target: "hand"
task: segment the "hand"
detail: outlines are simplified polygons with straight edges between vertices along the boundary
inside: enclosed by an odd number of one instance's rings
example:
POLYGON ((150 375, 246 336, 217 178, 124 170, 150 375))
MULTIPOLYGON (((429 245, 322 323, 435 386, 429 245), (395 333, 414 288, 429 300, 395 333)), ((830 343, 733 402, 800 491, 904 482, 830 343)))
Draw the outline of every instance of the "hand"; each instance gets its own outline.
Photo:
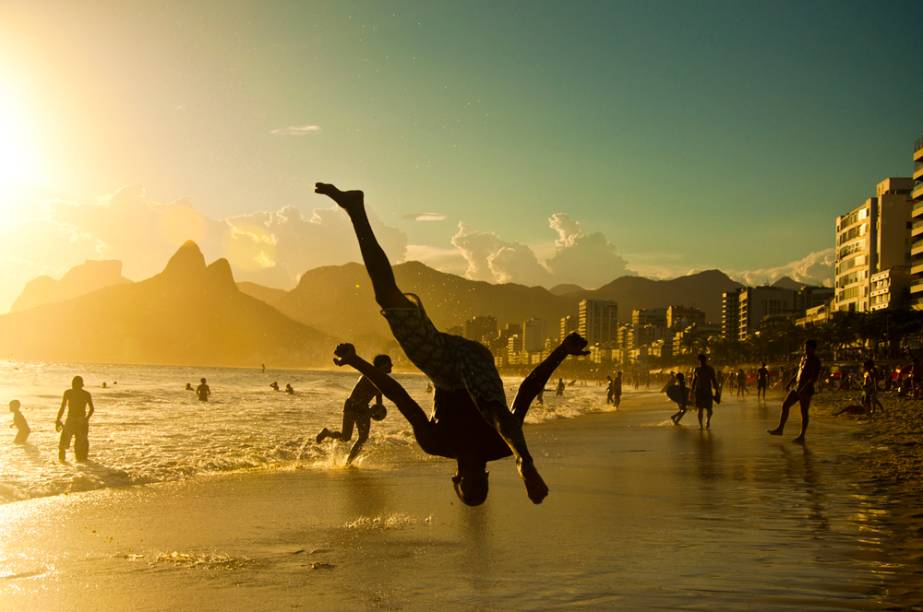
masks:
POLYGON ((55 425, 56 432, 60 432, 62 430, 64 426, 60 419, 56 420, 55 425))
POLYGON ((561 345, 567 354, 577 356, 585 356, 590 354, 590 351, 584 350, 588 343, 586 339, 575 332, 568 335, 564 340, 561 345))
POLYGON ((337 345, 334 352, 335 356, 333 361, 336 365, 341 367, 350 363, 356 358, 356 351, 354 346, 349 343, 342 343, 337 345))

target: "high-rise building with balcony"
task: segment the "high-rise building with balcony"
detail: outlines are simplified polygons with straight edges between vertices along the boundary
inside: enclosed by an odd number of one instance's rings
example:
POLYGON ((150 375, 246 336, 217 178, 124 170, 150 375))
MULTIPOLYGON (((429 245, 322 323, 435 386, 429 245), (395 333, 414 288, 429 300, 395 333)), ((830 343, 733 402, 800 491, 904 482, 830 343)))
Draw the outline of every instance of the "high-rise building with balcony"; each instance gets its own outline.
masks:
POLYGON ((617 302, 606 300, 598 300, 584 299, 579 302, 578 311, 578 331, 590 344, 603 343, 615 343, 618 327, 617 313, 618 314, 617 302))
POLYGON ((923 136, 915 142, 913 157, 914 165, 912 175, 913 182, 911 194, 912 218, 910 261, 910 272, 911 276, 910 293, 911 304, 914 310, 923 310, 923 136))
POLYGON ((736 289, 722 293, 722 310, 721 333, 722 337, 729 340, 739 340, 739 306, 741 289, 736 289))
POLYGON ((833 311, 869 312, 872 308, 871 289, 872 275, 897 267, 907 266, 909 262, 911 231, 911 206, 910 197, 912 182, 910 178, 893 177, 882 180, 876 187, 876 196, 870 198, 848 213, 838 216, 836 220, 836 233, 835 274, 833 311))

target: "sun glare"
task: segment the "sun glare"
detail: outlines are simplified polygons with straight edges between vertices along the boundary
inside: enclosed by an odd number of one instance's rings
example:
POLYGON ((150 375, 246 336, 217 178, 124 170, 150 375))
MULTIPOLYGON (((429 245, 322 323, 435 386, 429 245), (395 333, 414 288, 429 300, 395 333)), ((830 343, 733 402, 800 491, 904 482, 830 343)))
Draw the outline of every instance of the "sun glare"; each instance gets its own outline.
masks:
POLYGON ((15 212, 25 204, 24 200, 29 191, 38 187, 42 176, 35 140, 36 136, 32 118, 16 89, 7 82, 0 81, 0 229, 4 229, 15 222, 15 212))

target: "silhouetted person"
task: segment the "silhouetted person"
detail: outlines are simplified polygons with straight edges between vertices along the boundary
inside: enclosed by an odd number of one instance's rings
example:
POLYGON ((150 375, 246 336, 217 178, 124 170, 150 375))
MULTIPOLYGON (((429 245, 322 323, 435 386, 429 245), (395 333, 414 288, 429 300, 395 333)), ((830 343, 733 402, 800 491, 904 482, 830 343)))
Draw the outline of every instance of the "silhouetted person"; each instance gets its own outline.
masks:
POLYGON ((785 388, 789 392, 782 405, 779 427, 768 431, 771 435, 781 436, 788 418, 790 409, 796 402, 800 404, 802 419, 801 434, 792 441, 799 444, 805 443, 805 436, 809 421, 809 407, 821 369, 820 359, 815 355, 816 349, 816 341, 812 339, 805 342, 804 349, 804 354, 794 377, 789 382, 785 388), (795 389, 791 390, 792 385, 796 385, 795 389))
POLYGON ((613 381, 613 402, 617 410, 620 406, 622 394, 622 372, 618 371, 614 380, 613 381))
POLYGON ((104 389, 108 388, 107 382, 104 381, 102 384, 102 388, 104 389))
POLYGON ((563 397, 566 386, 563 380, 564 379, 559 379, 558 383, 556 387, 556 397, 563 397))
POLYGON ((763 361, 761 366, 757 371, 757 398, 765 401, 768 384, 769 371, 766 367, 766 363, 763 361))
POLYGON ((606 400, 607 404, 614 404, 614 382, 611 376, 607 375, 607 396, 606 400))
POLYGON ((744 398, 747 392, 747 385, 746 374, 743 369, 739 369, 737 376, 737 398, 744 398))
MULTIPOLYGON (((381 404, 382 393, 367 376, 363 375, 359 378, 344 405, 341 431, 331 431, 325 427, 316 435, 316 442, 320 443, 327 437, 342 441, 347 441, 351 439, 354 425, 357 429, 358 437, 347 458, 347 464, 351 463, 360 452, 370 433, 371 415, 369 404, 374 397, 376 401, 376 405, 381 404)), ((392 362, 388 355, 377 355, 373 361, 373 366, 386 375, 392 371, 392 362)))
POLYGON ((678 425, 680 421, 687 411, 688 398, 689 394, 688 389, 685 384, 685 379, 684 374, 680 373, 674 376, 675 383, 673 384, 679 388, 679 395, 680 399, 677 403, 679 408, 677 412, 670 417, 674 425, 678 425))
POLYGON ((17 429, 17 432, 14 438, 14 443, 19 444, 24 444, 26 441, 31 431, 25 418, 20 411, 21 405, 19 400, 13 400, 9 402, 9 409, 13 416, 13 421, 9 427, 17 429))
POLYGON ((878 371, 875 366, 874 361, 870 359, 865 361, 863 365, 863 381, 862 385, 863 391, 863 405, 867 413, 879 411, 883 411, 884 407, 878 398, 878 371))
POLYGON ((200 383, 196 388, 195 392, 199 401, 204 402, 208 402, 211 394, 210 388, 207 384, 206 378, 201 378, 200 383))
POLYGON ((274 391, 280 391, 280 389, 279 385, 277 381, 272 381, 274 382, 269 385, 274 391))
MULTIPOLYGON (((338 366, 349 365, 367 376, 398 409, 411 425, 416 439, 423 452, 456 460, 458 469, 452 479, 456 495, 467 505, 478 505, 484 502, 489 490, 487 462, 510 456, 513 452, 495 428, 487 423, 478 409, 471 394, 466 389, 445 389, 436 385, 433 416, 428 419, 423 411, 398 382, 357 355, 352 345, 342 344, 336 348, 334 361, 338 366)), ((556 369, 568 355, 586 355, 586 340, 576 334, 571 334, 540 363, 521 384, 514 400, 511 415, 521 426, 532 402, 556 369)))
POLYGON ((195 390, 191 384, 192 383, 187 382, 185 386, 185 390, 189 391, 193 391, 195 390))
MULTIPOLYGON (((484 420, 494 428, 508 445, 515 457, 518 470, 525 484, 530 500, 540 504, 549 490, 535 467, 522 433, 522 421, 514 417, 507 405, 503 383, 496 368, 493 356, 488 349, 479 343, 438 331, 430 320, 418 298, 405 294, 398 288, 388 259, 375 237, 364 208, 364 197, 361 191, 342 192, 333 185, 317 183, 315 191, 330 197, 348 214, 354 228, 364 262, 372 283, 376 299, 396 339, 412 363, 429 377, 437 391, 467 392, 484 420)), ((476 470, 460 472, 460 490, 486 490, 486 475, 476 470)))
POLYGON ((74 452, 77 462, 83 462, 87 460, 89 447, 88 436, 89 420, 95 412, 95 408, 90 393, 84 390, 84 382, 81 376, 75 376, 72 381, 72 387, 64 392, 60 408, 56 418, 56 430, 61 432, 59 444, 59 461, 66 462, 66 450, 70 445, 71 439, 74 438, 74 452), (67 414, 65 422, 60 421, 66 407, 67 414))
POLYGON ((265 373, 266 369, 266 368, 265 364, 261 364, 261 369, 262 373, 265 373))
POLYGON ((290 383, 287 383, 285 388, 285 392, 288 394, 294 394, 294 389, 291 385, 290 383))
POLYGON ((712 417, 714 399, 720 395, 720 390, 714 369, 707 362, 707 356, 703 354, 698 354, 700 365, 694 369, 692 383, 693 397, 697 411, 699 424, 701 430, 704 410, 707 414, 705 429, 710 428, 710 421, 712 417))

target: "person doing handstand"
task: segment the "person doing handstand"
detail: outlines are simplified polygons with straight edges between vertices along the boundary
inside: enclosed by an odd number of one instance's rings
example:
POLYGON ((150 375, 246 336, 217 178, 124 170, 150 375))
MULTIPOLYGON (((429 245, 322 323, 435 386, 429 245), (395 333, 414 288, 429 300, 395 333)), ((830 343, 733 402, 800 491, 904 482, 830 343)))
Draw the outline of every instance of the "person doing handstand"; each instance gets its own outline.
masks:
MULTIPOLYGON (((341 344, 336 348, 334 363, 339 366, 349 365, 370 379, 398 409, 411 425, 415 437, 423 452, 456 460, 458 469, 452 479, 456 494, 467 505, 475 506, 484 502, 488 493, 488 481, 487 462, 510 456, 515 453, 494 427, 485 421, 467 390, 436 387, 433 417, 428 419, 419 405, 396 380, 358 356, 352 344, 341 344)), ((513 403, 511 418, 521 427, 532 402, 542 390, 554 371, 568 355, 586 355, 586 340, 575 333, 568 336, 521 384, 513 403)))
MULTIPOLYGON (((506 443, 514 456, 529 497, 535 503, 540 503, 547 495, 548 489, 536 468, 522 432, 522 423, 508 408, 503 385, 490 351, 480 343, 438 331, 427 315, 418 297, 403 293, 398 287, 389 260, 375 237, 364 207, 363 191, 342 191, 330 184, 316 183, 315 192, 330 197, 348 214, 354 229, 364 263, 372 283, 376 300, 396 339, 412 363, 431 379, 443 402, 449 401, 460 409, 466 403, 461 395, 466 393, 486 423, 493 427, 506 443)), ((474 490, 486 489, 486 476, 482 469, 460 470, 459 486, 463 492, 470 487, 474 490)))
MULTIPOLYGON (((362 375, 356 383, 350 395, 346 400, 344 405, 341 431, 330 431, 326 426, 315 436, 318 444, 328 437, 342 441, 351 440, 354 426, 358 432, 358 437, 347 458, 347 465, 351 464, 369 437, 371 422, 371 411, 368 403, 375 397, 377 405, 382 403, 382 393, 367 376, 362 375)), ((392 369, 392 363, 389 355, 377 355, 373 361, 374 367, 385 374, 390 373, 392 369)))

